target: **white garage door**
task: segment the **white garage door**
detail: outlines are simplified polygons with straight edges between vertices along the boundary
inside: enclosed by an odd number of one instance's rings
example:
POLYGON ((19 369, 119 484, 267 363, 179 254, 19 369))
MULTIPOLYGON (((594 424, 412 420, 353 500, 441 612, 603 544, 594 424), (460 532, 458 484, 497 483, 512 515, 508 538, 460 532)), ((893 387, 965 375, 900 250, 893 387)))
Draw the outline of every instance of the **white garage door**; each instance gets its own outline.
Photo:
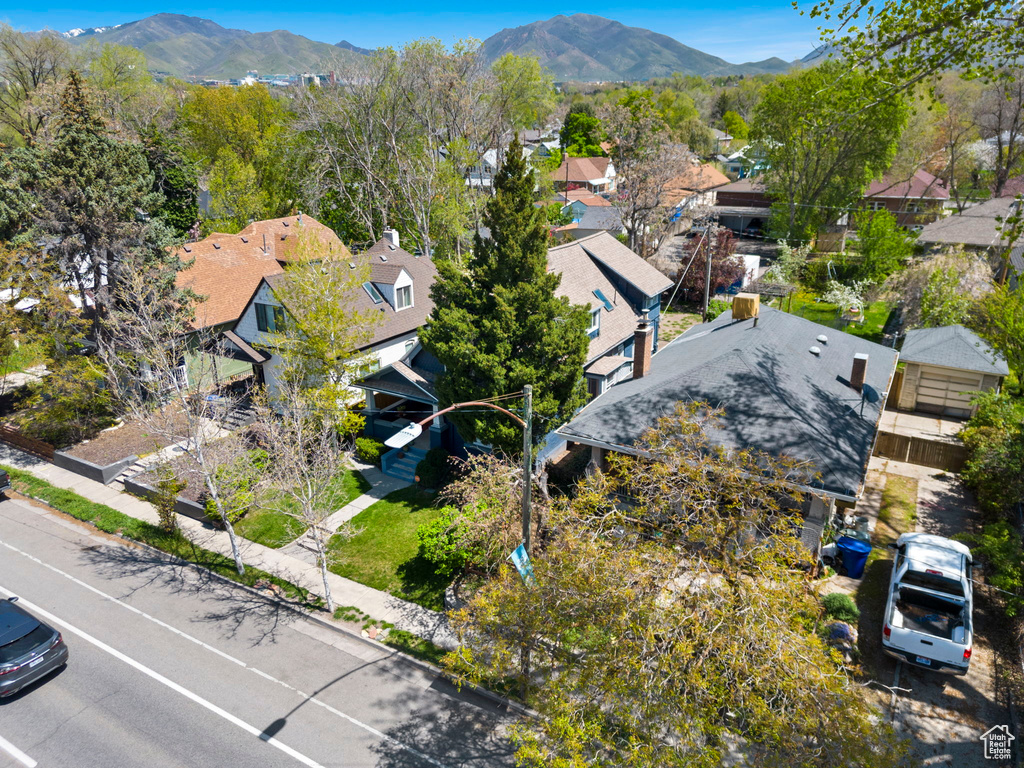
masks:
POLYGON ((965 418, 971 415, 971 398, 982 388, 982 375, 965 372, 923 367, 917 391, 917 410, 948 416, 965 418))

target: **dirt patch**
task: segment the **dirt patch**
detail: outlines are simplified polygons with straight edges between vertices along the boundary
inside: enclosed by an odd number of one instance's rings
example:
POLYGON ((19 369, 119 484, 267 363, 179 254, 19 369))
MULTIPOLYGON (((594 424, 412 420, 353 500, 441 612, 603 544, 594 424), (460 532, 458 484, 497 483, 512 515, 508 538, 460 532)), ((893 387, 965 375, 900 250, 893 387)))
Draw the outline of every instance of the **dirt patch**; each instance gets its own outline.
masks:
POLYGON ((160 424, 158 429, 154 429, 154 425, 135 421, 129 421, 119 427, 100 433, 96 438, 79 444, 67 451, 70 455, 101 466, 105 466, 133 455, 144 456, 157 451, 176 441, 172 437, 183 432, 184 417, 180 411, 167 408, 165 412, 166 416, 166 424, 160 424))
MULTIPOLYGON (((135 479, 139 482, 154 487, 164 476, 165 469, 169 468, 176 479, 184 481, 185 485, 178 495, 183 498, 198 503, 204 503, 208 494, 204 476, 197 461, 191 455, 181 452, 174 456, 137 475, 135 479)), ((205 456, 209 466, 216 467, 231 463, 247 445, 238 435, 231 435, 205 447, 205 456)))
POLYGON ((661 312, 659 328, 659 343, 666 343, 676 338, 690 328, 700 322, 700 314, 696 312, 685 311, 676 309, 672 309, 661 312))

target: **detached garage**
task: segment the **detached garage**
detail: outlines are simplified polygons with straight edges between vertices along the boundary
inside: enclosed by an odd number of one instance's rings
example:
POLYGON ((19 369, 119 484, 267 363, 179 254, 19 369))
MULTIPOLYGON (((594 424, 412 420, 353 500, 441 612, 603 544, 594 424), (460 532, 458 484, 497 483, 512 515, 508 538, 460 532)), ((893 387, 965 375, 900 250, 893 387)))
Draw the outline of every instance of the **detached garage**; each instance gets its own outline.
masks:
POLYGON ((898 405, 899 409, 925 412, 953 418, 968 418, 975 412, 970 402, 977 392, 1000 389, 1003 378, 1009 374, 1008 363, 974 333, 959 324, 945 327, 913 330, 908 332, 899 359, 906 364, 898 405))

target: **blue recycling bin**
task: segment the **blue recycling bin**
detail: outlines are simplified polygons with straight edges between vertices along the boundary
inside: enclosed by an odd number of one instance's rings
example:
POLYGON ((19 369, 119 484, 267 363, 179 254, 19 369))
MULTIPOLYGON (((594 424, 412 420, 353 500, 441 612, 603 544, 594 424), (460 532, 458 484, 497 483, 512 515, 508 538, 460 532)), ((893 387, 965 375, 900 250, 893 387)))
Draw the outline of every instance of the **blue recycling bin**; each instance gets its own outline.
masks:
POLYGON ((867 542, 842 535, 836 542, 837 550, 841 557, 848 576, 852 578, 862 578, 868 556, 871 550, 871 545, 867 542))

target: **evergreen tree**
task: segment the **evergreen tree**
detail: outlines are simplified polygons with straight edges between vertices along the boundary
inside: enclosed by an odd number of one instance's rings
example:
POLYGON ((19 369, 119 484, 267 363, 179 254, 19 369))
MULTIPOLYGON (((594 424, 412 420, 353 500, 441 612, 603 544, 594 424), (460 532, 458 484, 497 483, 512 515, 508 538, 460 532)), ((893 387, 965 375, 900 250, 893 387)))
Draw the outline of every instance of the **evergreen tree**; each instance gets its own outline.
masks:
POLYGON ((166 135, 154 127, 145 138, 144 146, 150 170, 154 177, 153 191, 162 195, 163 201, 155 211, 155 215, 162 219, 177 237, 184 239, 199 221, 199 191, 197 171, 193 163, 186 158, 182 146, 174 137, 166 135))
MULTIPOLYGON (((452 261, 438 261, 439 276, 432 289, 435 308, 420 338, 425 347, 447 368, 436 384, 442 406, 457 402, 488 398, 519 391, 528 383, 534 386, 535 436, 538 440, 573 414, 586 400, 582 367, 588 351, 588 312, 555 295, 561 276, 547 272, 547 231, 542 210, 533 205, 534 178, 517 139, 512 142, 495 180, 495 195, 488 202, 483 220, 490 232, 489 238, 475 237, 473 252, 466 269, 452 261)), ((464 439, 480 441, 509 454, 521 453, 522 432, 509 418, 496 412, 454 411, 450 417, 464 439)))
POLYGON ((37 203, 34 213, 36 232, 49 243, 48 256, 85 304, 96 301, 94 332, 107 309, 111 296, 116 296, 122 269, 143 270, 154 287, 173 292, 173 277, 182 264, 169 249, 172 241, 169 229, 159 218, 149 220, 149 216, 157 211, 164 199, 154 191, 154 177, 141 144, 119 141, 106 130, 78 73, 71 71, 61 96, 55 139, 41 150, 39 177, 34 191, 37 203))

